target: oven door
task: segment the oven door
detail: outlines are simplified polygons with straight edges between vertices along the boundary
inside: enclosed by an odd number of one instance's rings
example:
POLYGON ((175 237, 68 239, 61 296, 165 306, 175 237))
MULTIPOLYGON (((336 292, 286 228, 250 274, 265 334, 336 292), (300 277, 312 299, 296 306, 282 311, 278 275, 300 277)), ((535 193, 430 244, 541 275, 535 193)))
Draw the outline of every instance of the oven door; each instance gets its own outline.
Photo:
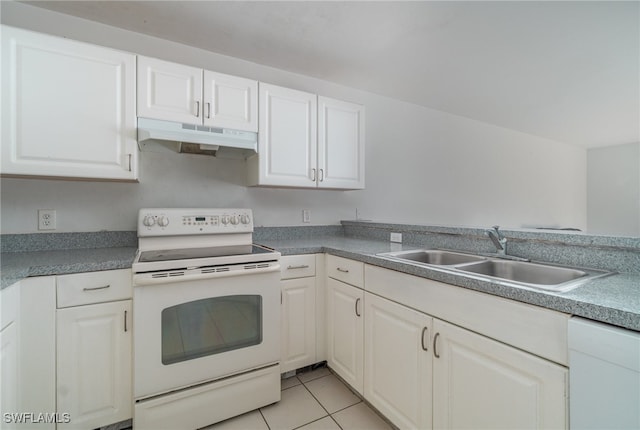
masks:
POLYGON ((280 356, 280 276, 279 265, 275 264, 267 270, 258 273, 242 272, 234 274, 212 274, 210 278, 178 282, 134 286, 134 398, 138 400, 278 363, 280 356))

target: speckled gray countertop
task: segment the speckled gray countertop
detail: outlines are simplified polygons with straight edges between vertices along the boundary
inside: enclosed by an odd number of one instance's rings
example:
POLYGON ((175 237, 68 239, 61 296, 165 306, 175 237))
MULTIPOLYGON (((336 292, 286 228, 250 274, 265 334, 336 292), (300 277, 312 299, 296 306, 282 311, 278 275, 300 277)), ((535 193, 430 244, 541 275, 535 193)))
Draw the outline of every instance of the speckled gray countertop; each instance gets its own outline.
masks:
POLYGON ((280 240, 259 240, 260 244, 278 250, 283 255, 290 255, 323 252, 406 273, 538 306, 607 323, 634 330, 640 332, 640 274, 617 274, 592 280, 581 286, 565 293, 557 293, 539 290, 501 285, 494 282, 464 276, 460 274, 432 269, 427 267, 393 261, 376 256, 376 254, 404 249, 415 249, 420 246, 393 244, 387 241, 336 236, 326 237, 280 240))
POLYGON ((1 270, 0 283, 0 289, 7 287, 26 277, 52 275, 131 268, 136 251, 136 247, 106 247, 108 248, 85 249, 74 249, 39 251, 13 252, 5 252, 0 255, 1 270))
MULTIPOLYGON (((342 226, 320 226, 312 228, 265 228, 254 233, 254 242, 276 249, 284 255, 318 253, 325 252, 394 270, 571 314, 640 331, 640 271, 618 274, 593 280, 569 292, 559 293, 507 286, 491 281, 467 277, 454 273, 388 260, 375 255, 379 253, 424 247, 426 243, 408 244, 393 244, 383 238, 389 233, 377 225, 372 226, 380 232, 380 237, 357 237, 358 231, 346 235, 342 226), (291 236, 298 237, 293 239, 282 239, 291 236)), ((137 239, 134 232, 102 232, 88 234, 82 233, 62 234, 51 237, 42 234, 6 236, 0 256, 0 288, 4 288, 26 277, 130 268, 136 253, 137 239), (46 244, 61 245, 60 236, 70 249, 52 249, 46 244)), ((637 269, 639 255, 635 241, 628 249, 626 243, 615 243, 618 249, 606 259, 597 257, 609 266, 617 263, 620 268, 612 267, 622 272, 629 267, 637 269)), ((583 248, 571 253, 565 244, 558 245, 558 250, 547 260, 567 264, 562 259, 571 254, 578 256, 579 263, 585 250, 603 245, 588 243, 589 248, 583 248)), ((456 241, 460 239, 446 231, 448 241, 436 246, 458 249, 456 241)), ((591 255, 583 263, 591 263, 595 261, 591 255)), ((542 251, 538 256, 542 261, 545 255, 542 251)), ((536 244, 535 250, 547 244, 536 244)), ((480 241, 472 236, 472 244, 480 241)), ((431 235, 423 239, 431 242, 431 235)), ((397 231, 398 226, 393 224, 392 229, 397 231)), ((357 229, 361 229, 362 225, 356 224, 357 229)), ((347 222, 346 227, 353 228, 347 222)), ((405 231, 406 237, 411 232, 405 231)))

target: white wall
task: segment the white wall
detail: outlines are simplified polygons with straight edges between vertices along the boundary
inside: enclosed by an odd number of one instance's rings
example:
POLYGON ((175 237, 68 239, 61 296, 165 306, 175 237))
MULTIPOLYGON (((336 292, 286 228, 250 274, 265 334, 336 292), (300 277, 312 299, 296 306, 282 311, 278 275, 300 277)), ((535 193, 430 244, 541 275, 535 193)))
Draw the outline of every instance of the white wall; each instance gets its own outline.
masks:
POLYGON ((587 151, 588 169, 588 195, 587 200, 588 230, 595 234, 603 233, 636 237, 640 236, 640 143, 634 143, 600 148, 592 148, 587 151))
POLYGON ((356 207, 361 218, 383 221, 429 224, 478 226, 497 224, 507 227, 541 225, 586 228, 586 151, 582 149, 307 77, 139 34, 43 10, 22 4, 2 1, 0 6, 3 23, 249 78, 364 104, 366 108, 366 189, 361 191, 330 191, 253 188, 245 187, 246 163, 193 155, 141 153, 141 179, 139 184, 59 181, 25 179, 2 179, 1 233, 36 232, 37 208, 57 209, 58 231, 135 230, 136 211, 142 207, 253 207, 257 226, 301 225, 301 209, 311 209, 311 224, 336 224, 343 219, 355 219, 356 207))

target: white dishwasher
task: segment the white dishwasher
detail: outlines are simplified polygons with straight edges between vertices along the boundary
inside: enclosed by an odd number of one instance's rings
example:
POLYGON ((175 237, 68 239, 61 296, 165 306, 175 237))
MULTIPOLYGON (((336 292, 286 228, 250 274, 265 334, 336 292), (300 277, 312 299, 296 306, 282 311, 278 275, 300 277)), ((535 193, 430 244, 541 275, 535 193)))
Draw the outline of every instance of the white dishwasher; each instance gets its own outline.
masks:
POLYGON ((569 322, 568 336, 569 352, 570 400, 570 426, 571 430, 596 429, 640 429, 640 333, 580 318, 574 317, 569 322))

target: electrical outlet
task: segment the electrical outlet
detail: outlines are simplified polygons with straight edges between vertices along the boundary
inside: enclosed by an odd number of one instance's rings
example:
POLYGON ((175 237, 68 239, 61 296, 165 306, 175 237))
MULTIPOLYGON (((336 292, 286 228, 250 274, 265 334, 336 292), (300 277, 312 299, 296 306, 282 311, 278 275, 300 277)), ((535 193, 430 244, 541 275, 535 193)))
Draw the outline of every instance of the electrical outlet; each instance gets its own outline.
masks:
POLYGON ((393 242, 398 243, 402 243, 402 233, 390 233, 390 241, 393 242))
POLYGON ((38 230, 56 230, 56 210, 52 209, 47 209, 45 210, 38 210, 38 230))
POLYGON ((310 223, 310 210, 306 209, 305 208, 302 212, 303 223, 310 223))

